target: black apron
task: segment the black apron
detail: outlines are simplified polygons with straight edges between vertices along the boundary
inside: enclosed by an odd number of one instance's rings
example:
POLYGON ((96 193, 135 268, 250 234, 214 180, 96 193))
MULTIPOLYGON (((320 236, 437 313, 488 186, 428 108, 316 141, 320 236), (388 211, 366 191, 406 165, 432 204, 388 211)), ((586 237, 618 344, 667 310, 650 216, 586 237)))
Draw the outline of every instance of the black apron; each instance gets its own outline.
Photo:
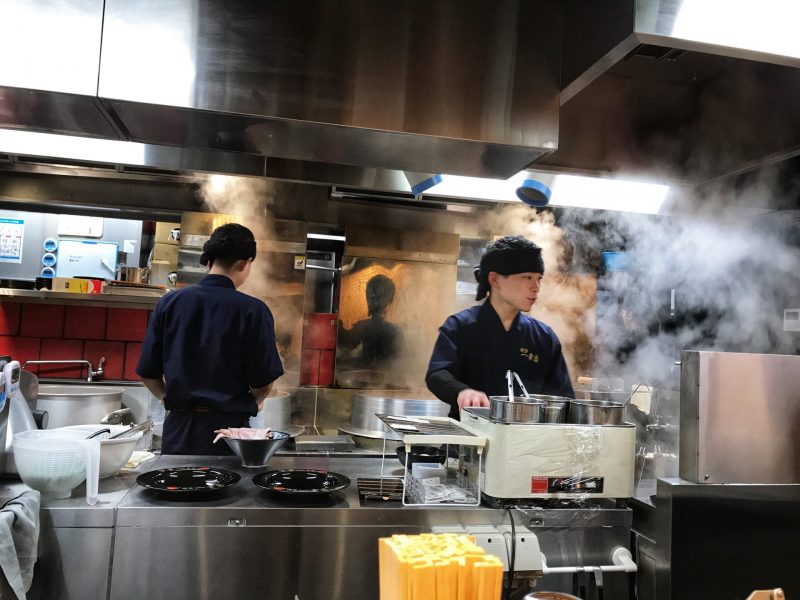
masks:
POLYGON ((241 413, 232 413, 214 412, 200 409, 192 410, 170 410, 163 424, 162 447, 162 454, 185 455, 211 455, 216 456, 233 454, 226 443, 221 438, 216 444, 212 443, 216 435, 214 431, 218 429, 249 427, 249 415, 241 413))

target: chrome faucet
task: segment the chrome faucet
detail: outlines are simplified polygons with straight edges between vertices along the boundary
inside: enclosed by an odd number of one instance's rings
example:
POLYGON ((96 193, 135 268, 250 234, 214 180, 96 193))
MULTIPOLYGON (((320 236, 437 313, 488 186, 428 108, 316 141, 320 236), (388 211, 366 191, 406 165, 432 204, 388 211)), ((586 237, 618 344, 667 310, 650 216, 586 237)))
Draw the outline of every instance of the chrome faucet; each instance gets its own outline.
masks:
POLYGON ((85 365, 88 370, 88 375, 86 381, 91 383, 95 377, 103 375, 104 369, 105 357, 101 357, 99 361, 97 371, 93 370, 91 362, 87 360, 34 360, 25 362, 22 367, 23 371, 28 365, 55 365, 76 364, 85 365))

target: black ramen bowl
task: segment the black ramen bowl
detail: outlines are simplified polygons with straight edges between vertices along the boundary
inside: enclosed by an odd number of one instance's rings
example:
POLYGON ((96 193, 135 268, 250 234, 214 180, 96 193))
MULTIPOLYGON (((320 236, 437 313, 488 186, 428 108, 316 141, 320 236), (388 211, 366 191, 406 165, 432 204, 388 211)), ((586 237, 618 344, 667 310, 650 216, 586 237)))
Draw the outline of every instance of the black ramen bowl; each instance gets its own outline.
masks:
POLYGON ((323 496, 349 487, 350 481, 346 476, 336 473, 320 470, 296 469, 280 469, 282 470, 268 471, 255 475, 252 480, 254 484, 274 494, 304 497, 323 496))
POLYGON ((241 466, 251 468, 265 467, 271 458, 280 447, 288 441, 291 437, 287 432, 271 431, 268 438, 264 439, 245 439, 223 438, 228 446, 241 461, 241 466))

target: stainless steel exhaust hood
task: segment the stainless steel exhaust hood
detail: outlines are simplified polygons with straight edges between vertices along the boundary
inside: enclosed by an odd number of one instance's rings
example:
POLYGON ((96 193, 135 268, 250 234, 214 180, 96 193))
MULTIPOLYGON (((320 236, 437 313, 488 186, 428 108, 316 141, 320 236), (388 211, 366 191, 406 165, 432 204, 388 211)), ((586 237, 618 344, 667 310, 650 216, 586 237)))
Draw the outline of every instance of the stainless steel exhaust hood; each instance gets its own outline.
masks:
POLYGON ((776 164, 797 155, 800 138, 800 43, 795 26, 800 15, 800 4, 775 0, 760 2, 727 2, 723 0, 609 0, 601 3, 565 0, 565 14, 559 149, 538 163, 557 170, 626 173, 701 183, 776 164))
POLYGON ((403 171, 507 178, 532 163, 539 170, 620 174, 703 183, 780 163, 800 153, 800 43, 792 28, 799 11, 792 2, 733 3, 722 0, 499 0, 491 3, 480 0, 295 0, 287 3, 250 0, 3 0, 0 9, 0 99, 0 126, 140 142, 150 146, 144 166, 225 172, 409 193, 403 171))
POLYGON ((0 39, 0 52, 15 59, 0 66, 0 125, 53 132, 115 138, 151 144, 247 153, 300 161, 419 172, 442 172, 505 178, 557 147, 561 20, 561 5, 551 0, 458 1, 295 0, 291 2, 184 0, 6 0, 0 7, 0 20, 17 32, 11 39, 0 39))

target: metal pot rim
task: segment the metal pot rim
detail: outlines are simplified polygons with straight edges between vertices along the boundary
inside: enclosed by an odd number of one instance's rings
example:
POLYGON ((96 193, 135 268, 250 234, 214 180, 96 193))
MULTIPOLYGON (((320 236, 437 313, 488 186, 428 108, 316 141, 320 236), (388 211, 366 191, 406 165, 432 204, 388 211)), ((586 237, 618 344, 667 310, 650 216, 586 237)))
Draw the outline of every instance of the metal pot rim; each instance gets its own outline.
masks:
POLYGON ((53 384, 54 387, 47 387, 51 384, 39 384, 38 398, 54 399, 60 397, 79 397, 112 396, 124 394, 126 388, 117 386, 86 384, 75 385, 69 384, 53 384))
POLYGON ((571 400, 571 403, 576 405, 583 406, 595 407, 600 408, 624 408, 626 404, 622 403, 614 402, 606 400, 580 399, 571 400))
POLYGON ((539 394, 530 394, 529 397, 535 400, 540 400, 548 404, 564 404, 575 401, 571 398, 562 396, 558 396, 539 394))
POLYGON ((539 405, 544 406, 548 403, 543 400, 526 398, 522 396, 516 396, 513 402, 509 400, 507 396, 490 396, 489 399, 492 403, 521 404, 528 405, 539 405))

